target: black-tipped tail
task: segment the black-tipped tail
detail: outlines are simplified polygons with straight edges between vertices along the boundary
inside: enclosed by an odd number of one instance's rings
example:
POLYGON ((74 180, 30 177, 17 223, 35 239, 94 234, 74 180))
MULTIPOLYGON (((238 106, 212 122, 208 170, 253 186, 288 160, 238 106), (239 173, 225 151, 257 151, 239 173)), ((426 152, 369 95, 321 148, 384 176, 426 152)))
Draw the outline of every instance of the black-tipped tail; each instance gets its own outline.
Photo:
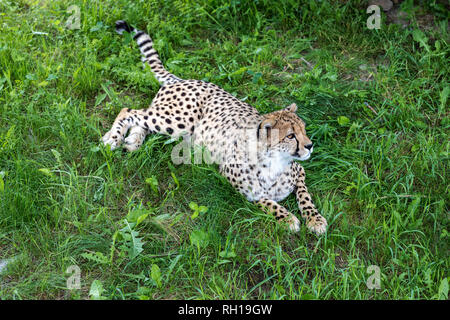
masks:
POLYGON ((117 20, 115 24, 116 30, 117 33, 121 34, 125 31, 128 32, 132 32, 133 30, 127 22, 122 20, 117 20))
POLYGON ((144 66, 149 65, 155 77, 162 85, 174 83, 182 80, 169 72, 165 69, 161 61, 157 52, 153 47, 153 42, 151 38, 148 34, 144 32, 131 27, 126 21, 118 20, 115 25, 117 33, 121 34, 125 31, 131 33, 139 48, 142 55, 142 61, 144 62, 144 66))

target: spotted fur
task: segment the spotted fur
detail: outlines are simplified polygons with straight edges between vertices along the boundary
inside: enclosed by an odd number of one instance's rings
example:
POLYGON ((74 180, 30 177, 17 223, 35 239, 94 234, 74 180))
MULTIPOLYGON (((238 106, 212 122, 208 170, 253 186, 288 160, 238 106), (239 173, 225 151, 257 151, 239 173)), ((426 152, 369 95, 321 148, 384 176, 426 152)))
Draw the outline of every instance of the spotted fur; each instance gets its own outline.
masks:
POLYGON ((310 230, 319 234, 326 232, 327 223, 324 217, 319 214, 305 185, 305 170, 296 160, 308 160, 313 150, 313 146, 305 131, 305 123, 296 114, 297 106, 293 104, 284 109, 263 115, 250 105, 236 98, 216 85, 204 81, 180 79, 166 70, 153 46, 152 40, 148 34, 132 28, 124 21, 117 21, 116 26, 117 32, 127 31, 133 34, 143 56, 142 61, 150 66, 151 70, 162 85, 149 108, 139 110, 123 108, 113 123, 112 129, 104 135, 103 142, 113 149, 123 144, 128 151, 136 150, 141 146, 147 134, 158 133, 176 137, 190 137, 196 145, 205 147, 209 152, 210 158, 218 162, 220 171, 236 189, 248 199, 274 214, 277 220, 287 221, 291 230, 298 231, 300 227, 300 221, 278 202, 286 198, 290 193, 295 192, 300 212, 310 230))

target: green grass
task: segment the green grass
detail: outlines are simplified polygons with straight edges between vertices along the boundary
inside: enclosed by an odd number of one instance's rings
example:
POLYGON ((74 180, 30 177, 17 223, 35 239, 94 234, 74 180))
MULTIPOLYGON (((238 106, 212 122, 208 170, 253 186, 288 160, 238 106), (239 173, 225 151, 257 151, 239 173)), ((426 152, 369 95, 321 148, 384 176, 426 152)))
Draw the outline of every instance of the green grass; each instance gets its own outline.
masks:
MULTIPOLYGON (((284 1, 171 1, 39 1, 0 1, 0 259, 16 258, 0 276, 0 299, 322 299, 448 299, 449 125, 448 99, 449 79, 448 13, 439 1, 403 2, 412 22, 407 29, 387 22, 383 12, 380 31, 366 29, 367 5, 364 1, 284 1), (149 137, 143 147, 134 153, 112 152, 99 143, 121 108, 145 108, 159 89, 149 72, 142 70, 137 47, 129 38, 116 35, 112 26, 120 18, 150 32, 167 68, 181 78, 203 79, 214 83, 266 113, 296 102, 315 146, 312 158, 302 164, 306 169, 308 186, 316 205, 329 222, 328 232, 320 238, 306 231, 304 225, 299 233, 291 233, 232 189, 214 165, 172 165, 170 155, 174 144, 162 136, 149 137), (81 289, 68 290, 66 269, 75 264, 81 269, 81 289), (72 3, 80 7, 80 30, 69 30, 64 26, 71 13, 65 12, 72 3), (381 273, 381 289, 368 289, 368 266, 379 266, 381 273), (193 219, 192 203, 209 208, 193 219), (420 17, 432 15, 435 23, 423 26, 420 17)), ((282 204, 298 215, 295 198, 291 196, 282 204)))

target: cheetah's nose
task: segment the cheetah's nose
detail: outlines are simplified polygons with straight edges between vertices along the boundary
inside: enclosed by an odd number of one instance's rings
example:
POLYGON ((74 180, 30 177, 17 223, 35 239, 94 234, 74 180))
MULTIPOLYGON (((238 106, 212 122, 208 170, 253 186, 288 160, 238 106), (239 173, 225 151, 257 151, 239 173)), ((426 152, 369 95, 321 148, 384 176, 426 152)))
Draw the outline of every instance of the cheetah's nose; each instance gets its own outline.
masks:
POLYGON ((313 146, 312 142, 311 144, 305 145, 305 148, 309 150, 311 150, 313 146))

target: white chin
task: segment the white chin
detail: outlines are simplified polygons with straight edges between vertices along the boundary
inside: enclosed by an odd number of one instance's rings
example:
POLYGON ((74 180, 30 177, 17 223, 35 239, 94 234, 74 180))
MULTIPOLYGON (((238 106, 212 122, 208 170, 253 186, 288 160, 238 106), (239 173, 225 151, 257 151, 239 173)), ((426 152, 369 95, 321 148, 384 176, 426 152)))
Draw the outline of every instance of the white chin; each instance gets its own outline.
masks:
POLYGON ((308 152, 308 153, 300 157, 295 157, 295 161, 296 160, 304 161, 309 159, 311 155, 311 152, 308 152))

